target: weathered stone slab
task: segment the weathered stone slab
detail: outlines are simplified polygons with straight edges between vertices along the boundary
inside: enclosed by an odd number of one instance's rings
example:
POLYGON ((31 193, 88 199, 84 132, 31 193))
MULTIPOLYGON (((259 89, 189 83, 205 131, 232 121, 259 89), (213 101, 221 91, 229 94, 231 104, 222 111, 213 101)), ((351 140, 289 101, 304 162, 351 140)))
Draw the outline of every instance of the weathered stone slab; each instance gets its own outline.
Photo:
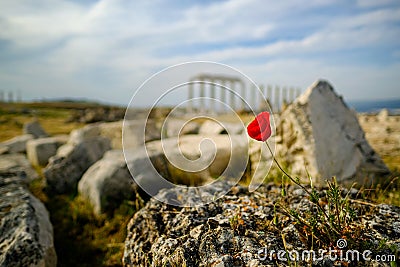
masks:
POLYGON ((126 148, 135 148, 141 146, 146 142, 154 140, 160 139, 161 133, 159 126, 154 120, 136 119, 137 120, 124 121, 126 122, 121 121, 102 123, 95 123, 87 125, 82 128, 71 131, 69 143, 78 143, 87 138, 92 137, 100 136, 108 138, 110 141, 113 149, 122 149, 122 132, 124 128, 126 136, 124 143, 126 148), (123 126, 124 122, 126 126, 123 126))
POLYGON ((285 161, 290 168, 291 172, 307 180, 306 170, 316 182, 336 176, 338 181, 357 182, 361 185, 376 182, 389 173, 388 169, 366 140, 365 135, 359 124, 356 114, 349 109, 341 97, 337 95, 331 85, 325 81, 317 81, 301 96, 284 110, 280 116, 280 121, 277 128, 277 151, 278 157, 285 161))
POLYGON ((78 182, 81 178, 84 172, 94 163, 102 157, 105 152, 111 149, 110 143, 109 139, 99 136, 95 137, 89 137, 80 142, 76 143, 69 142, 59 148, 56 155, 50 158, 49 163, 44 170, 44 175, 46 179, 46 191, 51 194, 58 194, 70 192, 76 190, 78 182))
POLYGON ((33 176, 28 178, 25 176, 31 174, 31 170, 25 170, 25 160, 22 165, 18 165, 21 160, 19 157, 24 155, 8 155, 0 157, 0 262, 0 266, 17 266, 52 267, 57 265, 57 258, 53 242, 53 229, 49 219, 49 215, 44 205, 30 193, 26 186, 26 180, 32 180, 33 176), (1 164, 14 159, 14 164, 1 164), (15 157, 11 158, 4 159, 4 157, 15 157))
POLYGON ((233 135, 241 134, 245 132, 245 128, 244 125, 240 124, 225 122, 219 122, 212 120, 207 120, 201 124, 199 131, 199 134, 206 135, 207 135, 228 134, 233 135))
POLYGON ((27 152, 27 156, 32 165, 39 166, 45 166, 48 162, 49 158, 56 154, 58 148, 62 145, 66 143, 67 139, 58 137, 49 137, 47 138, 41 138, 28 141, 26 146, 27 152))
POLYGON ((90 201, 94 209, 94 212, 98 214, 112 211, 120 205, 123 200, 133 199, 135 196, 135 191, 136 187, 127 167, 122 150, 112 150, 105 153, 104 157, 91 166, 84 174, 78 185, 78 190, 80 194, 90 201))
POLYGON ((25 153, 26 151, 26 143, 30 140, 34 139, 34 136, 29 134, 25 134, 23 135, 17 136, 9 140, 0 143, 0 154, 1 154, 10 153, 8 154, 17 153, 25 153))
POLYGON ((156 151, 160 151, 165 154, 168 164, 168 169, 174 179, 180 180, 180 183, 188 185, 201 184, 207 181, 211 178, 217 178, 221 175, 228 177, 238 178, 246 168, 248 151, 248 140, 246 136, 242 135, 234 135, 230 136, 226 135, 184 135, 177 138, 170 138, 159 141, 148 142, 146 146, 149 150, 156 151))
POLYGON ((167 121, 164 123, 162 131, 164 134, 165 132, 167 137, 172 137, 180 135, 197 134, 198 134, 201 125, 199 122, 195 121, 188 121, 176 118, 167 118, 167 121))
POLYGON ((30 134, 34 136, 36 138, 42 138, 50 136, 45 132, 45 131, 37 120, 30 122, 24 124, 23 129, 24 134, 30 134))
POLYGON ((0 156, 0 173, 12 173, 16 175, 20 178, 22 183, 28 184, 33 180, 38 178, 38 175, 36 171, 32 168, 30 163, 24 154, 8 154, 0 156))

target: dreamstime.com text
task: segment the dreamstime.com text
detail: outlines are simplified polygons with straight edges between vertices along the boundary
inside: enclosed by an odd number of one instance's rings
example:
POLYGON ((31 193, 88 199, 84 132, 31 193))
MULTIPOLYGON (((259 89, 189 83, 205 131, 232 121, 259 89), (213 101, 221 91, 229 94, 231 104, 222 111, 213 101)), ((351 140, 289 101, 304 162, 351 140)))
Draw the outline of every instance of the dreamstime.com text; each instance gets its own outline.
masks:
POLYGON ((308 261, 306 262, 315 261, 320 261, 327 258, 333 262, 338 261, 354 262, 355 261, 365 261, 388 262, 396 262, 396 255, 391 254, 387 255, 382 255, 376 254, 375 256, 371 250, 365 250, 361 252, 357 250, 347 250, 343 249, 347 246, 346 240, 340 238, 337 242, 337 248, 329 248, 328 250, 322 249, 317 250, 319 251, 309 250, 304 250, 300 251, 296 250, 269 250, 265 247, 258 250, 258 256, 259 260, 263 261, 268 260, 272 261, 276 260, 281 261, 289 261, 293 262, 300 261, 308 261))

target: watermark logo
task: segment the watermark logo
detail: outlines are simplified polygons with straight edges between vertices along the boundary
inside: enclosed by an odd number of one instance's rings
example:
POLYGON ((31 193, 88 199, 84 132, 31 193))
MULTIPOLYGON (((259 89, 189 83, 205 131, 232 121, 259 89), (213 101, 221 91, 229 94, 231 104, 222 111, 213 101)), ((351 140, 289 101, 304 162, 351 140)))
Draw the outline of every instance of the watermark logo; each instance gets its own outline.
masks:
POLYGON ((396 255, 392 254, 374 254, 371 250, 367 250, 361 251, 349 249, 345 249, 347 246, 347 241, 344 239, 339 239, 336 243, 336 247, 334 248, 314 250, 285 250, 283 249, 279 250, 269 249, 265 247, 258 250, 258 254, 257 256, 259 260, 264 261, 269 260, 267 261, 298 262, 313 262, 320 261, 327 259, 333 262, 339 261, 340 262, 358 262, 362 261, 367 262, 371 261, 382 262, 396 262, 396 255))
MULTIPOLYGON (((148 194, 160 201, 177 206, 195 206, 209 203, 228 193, 232 187, 238 183, 248 167, 249 155, 249 139, 246 133, 246 127, 242 114, 246 113, 252 118, 262 111, 272 112, 264 94, 256 84, 242 72, 230 66, 213 62, 189 62, 169 67, 155 74, 145 81, 134 93, 127 109, 123 125, 123 149, 128 168, 136 184, 148 194), (190 185, 185 189, 190 197, 164 194, 162 197, 156 196, 161 189, 182 187, 181 184, 190 185), (196 135, 187 136, 182 134, 194 122, 208 123, 209 128, 196 135), (153 115, 163 110, 165 106, 171 107, 168 114, 161 122, 153 115), (144 117, 138 118, 138 108, 149 102, 151 105, 144 117), (229 181, 229 185, 222 188, 216 187, 216 183, 223 180, 229 181), (185 180, 187 183, 174 183, 174 180, 185 180), (193 182, 201 179, 205 182, 197 183, 193 182)), ((260 186, 272 163, 253 170, 249 190, 254 191, 260 186)), ((267 150, 263 143, 258 161, 267 150)), ((267 141, 274 150, 275 144, 274 137, 267 141)), ((271 117, 271 128, 275 131, 274 117, 271 117)), ((253 167, 257 165, 254 161, 254 156, 252 156, 253 167)))
POLYGON ((337 248, 342 249, 346 247, 347 247, 347 241, 344 239, 338 239, 336 243, 337 248))

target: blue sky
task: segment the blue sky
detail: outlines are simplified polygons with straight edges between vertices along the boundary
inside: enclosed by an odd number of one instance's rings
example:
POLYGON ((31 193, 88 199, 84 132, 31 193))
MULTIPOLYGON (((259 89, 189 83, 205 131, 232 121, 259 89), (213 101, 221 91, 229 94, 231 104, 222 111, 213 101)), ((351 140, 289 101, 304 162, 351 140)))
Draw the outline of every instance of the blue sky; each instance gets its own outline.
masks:
MULTIPOLYGON (((126 105, 137 88, 150 76, 166 67, 188 61, 200 60, 220 62, 237 68, 258 83, 297 86, 305 89, 317 79, 322 78, 329 80, 345 100, 400 98, 400 0, 312 0, 305 2, 294 0, 283 1, 241 0, 219 1, 134 1, 114 0, 84 1, 22 0, 18 1, 2 0, 0 6, 0 90, 7 92, 20 90, 25 100, 62 97, 85 98, 126 105)), ((158 95, 162 89, 153 88, 147 94, 158 95)), ((144 98, 143 104, 150 105, 144 98)))

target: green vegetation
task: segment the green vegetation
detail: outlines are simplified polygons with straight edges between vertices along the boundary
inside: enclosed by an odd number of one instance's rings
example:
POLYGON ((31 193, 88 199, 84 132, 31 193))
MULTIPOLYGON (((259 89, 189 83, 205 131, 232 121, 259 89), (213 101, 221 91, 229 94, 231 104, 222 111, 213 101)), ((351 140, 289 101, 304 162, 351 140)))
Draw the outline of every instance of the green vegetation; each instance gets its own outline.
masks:
POLYGON ((305 216, 303 217, 294 209, 287 210, 283 205, 282 207, 295 221, 298 227, 299 232, 307 242, 309 247, 313 247, 314 243, 322 247, 327 248, 333 245, 336 240, 343 238, 353 243, 349 247, 359 243, 359 239, 361 234, 361 230, 358 224, 353 224, 353 223, 357 216, 357 211, 350 206, 349 192, 343 196, 343 191, 338 185, 335 178, 328 182, 328 187, 326 191, 326 195, 323 199, 316 190, 312 186, 309 196, 310 201, 315 205, 316 209, 305 212, 305 216))
POLYGON ((400 173, 400 157, 392 156, 383 156, 382 159, 392 172, 396 173, 400 173))
MULTIPOLYGON (((400 170, 398 166, 400 166, 400 157, 383 157, 382 159, 389 168, 392 173, 388 178, 381 178, 384 182, 368 186, 360 185, 353 185, 360 190, 360 197, 367 201, 374 203, 384 203, 386 204, 400 206, 400 170)), ((278 168, 273 168, 269 173, 268 177, 265 178, 264 182, 269 183, 271 182, 277 185, 281 184, 283 185, 287 185, 291 183, 290 179, 278 168)), ((250 179, 249 175, 245 175, 244 179, 242 179, 242 184, 248 185, 251 179, 250 179)), ((282 165, 281 163, 283 169, 290 173, 290 167, 281 159, 282 165)))
MULTIPOLYGON (((394 244, 383 240, 377 244, 364 235, 365 230, 365 226, 359 219, 361 215, 367 215, 374 214, 376 211, 377 204, 384 203, 399 205, 400 197, 400 180, 398 174, 388 183, 384 186, 378 185, 372 188, 356 190, 352 192, 352 188, 346 189, 338 185, 334 177, 328 181, 326 187, 317 189, 311 184, 307 185, 300 184, 299 179, 290 177, 282 168, 282 173, 286 173, 282 178, 281 183, 281 196, 274 206, 274 217, 266 222, 263 232, 270 231, 281 232, 287 225, 285 222, 290 218, 300 237, 300 239, 309 250, 326 249, 335 248, 340 249, 338 241, 345 242, 346 249, 352 250, 363 251, 368 250, 373 251, 376 255, 383 251, 392 253, 398 257, 398 249, 394 244), (288 184, 294 184, 300 187, 305 194, 294 196, 287 192, 288 184), (301 207, 292 208, 291 204, 293 199, 299 197, 309 201, 302 201, 301 207), (357 191, 357 199, 354 199, 354 195, 357 191), (277 213, 278 209, 280 214, 284 214, 285 218, 277 213), (353 194, 352 198, 349 194, 353 194)), ((235 230, 239 229, 239 218, 235 218, 230 219, 231 228, 235 230)), ((345 266, 360 266, 358 265, 353 265, 347 262, 340 262, 345 266)), ((285 235, 282 233, 282 240, 286 250, 286 244, 285 235)), ((391 262, 391 266, 397 266, 395 262, 391 262)), ((273 182, 277 185, 280 183, 273 182)))
MULTIPOLYGON (((311 176, 309 177, 310 183, 310 188, 307 188, 300 183, 300 179, 296 177, 294 178, 283 169, 274 156, 273 158, 277 166, 284 175, 293 183, 300 187, 306 194, 308 198, 313 205, 311 209, 306 212, 304 217, 296 209, 290 209, 284 204, 280 203, 279 206, 285 213, 294 219, 298 226, 298 230, 310 248, 314 247, 314 243, 319 247, 327 248, 331 247, 334 242, 340 238, 346 237, 346 240, 356 241, 359 237, 361 230, 355 231, 352 223, 357 215, 356 211, 349 206, 349 193, 342 197, 342 191, 335 178, 327 182, 328 187, 326 191, 324 202, 318 192, 313 185, 311 176), (359 233, 355 235, 353 233, 359 233)), ((284 188, 284 180, 282 180, 282 198, 286 197, 286 193, 284 188)), ((267 147, 273 156, 273 153, 267 142, 267 147)))
POLYGON ((58 262, 58 266, 121 266, 127 224, 134 213, 134 208, 132 204, 127 202, 122 204, 115 212, 111 218, 103 216, 96 217, 93 213, 93 209, 85 200, 80 197, 74 197, 62 195, 49 200, 46 204, 50 212, 52 222, 55 228, 55 241, 57 254, 59 258, 58 262))
POLYGON ((30 189, 34 195, 40 199, 46 206, 50 214, 50 219, 53 225, 55 246, 58 257, 58 266, 62 267, 65 266, 122 266, 122 259, 126 234, 127 224, 135 212, 143 206, 143 201, 139 198, 135 201, 125 201, 115 210, 113 214, 103 215, 95 215, 91 206, 86 200, 76 194, 66 195, 60 195, 49 197, 43 192, 43 177, 34 181, 30 185, 30 189))
MULTIPOLYGON (((80 123, 66 123, 66 121, 71 115, 74 112, 73 105, 68 103, 17 103, 13 104, 5 103, 0 103, 0 142, 10 139, 18 135, 21 135, 24 123, 37 119, 47 133, 52 135, 61 134, 68 134, 71 130, 84 126, 80 123)), ((79 106, 83 109, 83 105, 79 106)))
MULTIPOLYGON (((325 188, 316 189, 313 185, 311 176, 309 177, 310 185, 302 185, 298 177, 293 178, 280 164, 274 157, 274 160, 282 176, 281 183, 281 198, 274 206, 274 217, 271 222, 267 223, 267 227, 273 225, 274 229, 282 229, 281 220, 278 219, 276 211, 278 209, 284 214, 292 219, 302 241, 310 250, 319 249, 328 249, 339 246, 339 240, 344 240, 347 249, 362 251, 367 249, 376 253, 380 251, 392 251, 396 256, 398 253, 398 249, 384 240, 378 244, 374 243, 364 236, 365 227, 359 219, 360 215, 375 213, 376 204, 385 203, 400 206, 400 183, 399 174, 397 169, 391 169, 392 176, 389 182, 381 183, 369 188, 363 188, 355 191, 360 199, 356 199, 350 198, 351 188, 346 189, 338 185, 335 177, 327 181, 325 188), (305 194, 305 198, 309 200, 308 204, 308 208, 301 210, 290 208, 290 200, 292 196, 288 196, 286 191, 289 184, 293 183, 302 189, 305 194)), ((230 223, 233 229, 237 228, 237 224, 230 223)), ((286 244, 284 235, 282 235, 283 243, 286 244)), ((270 178, 276 184, 276 178, 270 178)), ((268 149, 272 152, 267 143, 268 149)))

